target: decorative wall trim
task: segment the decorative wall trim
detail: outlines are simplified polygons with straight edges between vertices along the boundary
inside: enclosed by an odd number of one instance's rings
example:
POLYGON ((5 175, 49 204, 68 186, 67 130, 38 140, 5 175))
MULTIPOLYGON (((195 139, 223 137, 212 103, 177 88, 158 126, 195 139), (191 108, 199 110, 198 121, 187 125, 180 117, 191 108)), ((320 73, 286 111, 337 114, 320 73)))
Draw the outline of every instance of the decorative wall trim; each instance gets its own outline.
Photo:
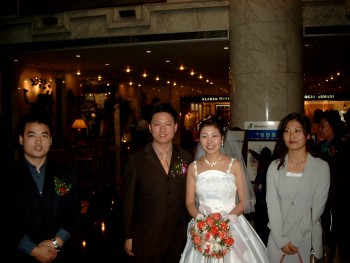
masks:
POLYGON ((66 48, 73 48, 85 46, 93 47, 94 46, 126 44, 146 43, 151 42, 181 41, 190 40, 217 39, 228 39, 228 30, 217 30, 215 31, 187 32, 181 33, 158 34, 150 35, 122 36, 108 37, 81 39, 70 40, 48 41, 25 43, 10 44, 0 45, 1 50, 4 52, 33 51, 54 50, 66 48))

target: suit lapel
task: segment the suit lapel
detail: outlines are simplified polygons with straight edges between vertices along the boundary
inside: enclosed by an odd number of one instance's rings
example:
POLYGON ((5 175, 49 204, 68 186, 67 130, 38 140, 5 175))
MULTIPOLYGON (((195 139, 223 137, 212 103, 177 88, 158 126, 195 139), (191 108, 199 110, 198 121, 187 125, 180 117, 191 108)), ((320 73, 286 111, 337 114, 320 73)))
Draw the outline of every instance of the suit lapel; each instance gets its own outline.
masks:
POLYGON ((146 145, 145 150, 145 155, 147 160, 159 171, 165 175, 166 175, 166 173, 162 166, 160 161, 156 153, 153 148, 152 144, 150 143, 146 145))
POLYGON ((53 187, 52 187, 54 183, 53 182, 54 172, 50 168, 49 162, 47 162, 46 170, 45 175, 43 191, 43 196, 47 194, 49 191, 53 191, 51 190, 55 188, 53 187))
POLYGON ((31 192, 35 195, 36 198, 41 198, 39 191, 27 165, 25 162, 24 160, 19 171, 19 177, 21 177, 24 179, 20 179, 19 182, 26 191, 31 192))

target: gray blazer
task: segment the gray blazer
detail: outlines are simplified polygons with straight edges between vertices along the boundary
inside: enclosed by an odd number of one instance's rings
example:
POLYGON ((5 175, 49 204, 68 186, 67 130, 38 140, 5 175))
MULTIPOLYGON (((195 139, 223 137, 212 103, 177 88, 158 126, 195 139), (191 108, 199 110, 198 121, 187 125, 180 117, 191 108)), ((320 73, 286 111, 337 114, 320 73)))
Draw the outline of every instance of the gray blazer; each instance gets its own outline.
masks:
MULTIPOLYGON (((298 247, 300 253, 304 261, 308 261, 311 245, 311 216, 310 209, 312 206, 313 226, 313 246, 317 257, 320 258, 322 254, 322 228, 319 220, 325 206, 327 200, 330 183, 330 172, 328 163, 319 158, 316 158, 309 154, 304 172, 301 177, 293 176, 287 176, 287 166, 282 167, 279 171, 277 170, 278 160, 273 161, 268 168, 267 177, 267 191, 266 198, 268 210, 270 233, 267 248, 270 262, 278 262, 283 254, 281 248, 289 242, 298 247)), ((284 262, 288 262, 288 258, 291 260, 293 256, 287 256, 284 262)), ((288 161, 288 154, 285 159, 286 165, 288 161)))

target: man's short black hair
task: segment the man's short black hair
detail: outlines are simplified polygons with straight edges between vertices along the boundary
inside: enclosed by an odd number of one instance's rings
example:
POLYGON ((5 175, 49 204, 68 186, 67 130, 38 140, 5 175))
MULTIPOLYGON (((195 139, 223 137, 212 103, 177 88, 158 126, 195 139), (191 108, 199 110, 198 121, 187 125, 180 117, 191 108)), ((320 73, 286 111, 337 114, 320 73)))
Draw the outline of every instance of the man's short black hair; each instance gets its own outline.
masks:
POLYGON ((24 133, 25 127, 27 123, 37 122, 38 123, 47 125, 49 127, 50 135, 52 135, 53 131, 53 125, 52 127, 51 117, 49 113, 45 111, 36 111, 31 110, 25 115, 24 115, 19 124, 18 130, 20 135, 24 135, 24 133))
POLYGON ((178 114, 171 104, 169 103, 159 103, 161 104, 156 104, 153 108, 151 114, 151 121, 155 113, 165 112, 168 113, 173 117, 175 123, 179 122, 178 121, 178 114))

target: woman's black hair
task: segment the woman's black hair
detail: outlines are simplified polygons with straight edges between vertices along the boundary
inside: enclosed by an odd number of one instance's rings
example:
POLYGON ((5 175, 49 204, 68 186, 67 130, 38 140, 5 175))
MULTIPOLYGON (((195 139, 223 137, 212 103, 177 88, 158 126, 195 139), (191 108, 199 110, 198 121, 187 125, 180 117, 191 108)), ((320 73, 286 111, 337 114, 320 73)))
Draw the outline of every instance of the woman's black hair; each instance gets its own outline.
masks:
POLYGON ((320 120, 322 120, 323 119, 327 121, 332 128, 335 135, 335 138, 339 138, 343 136, 345 132, 345 128, 344 124, 341 120, 341 115, 340 117, 339 111, 335 110, 326 110, 320 114, 320 120))
POLYGON ((198 133, 199 135, 203 127, 210 126, 215 126, 220 132, 223 137, 225 133, 227 127, 225 119, 218 117, 214 115, 211 116, 211 117, 202 121, 199 126, 199 127, 198 133))
POLYGON ((280 122, 279 127, 279 133, 277 142, 274 149, 274 158, 279 159, 280 161, 278 166, 278 170, 283 166, 285 165, 285 157, 288 153, 288 149, 284 141, 283 134, 284 131, 289 121, 295 120, 301 124, 303 132, 306 138, 309 134, 310 136, 306 143, 306 151, 313 155, 314 156, 315 155, 313 149, 314 145, 313 141, 311 137, 311 123, 309 119, 305 114, 293 112, 284 117, 280 122))

